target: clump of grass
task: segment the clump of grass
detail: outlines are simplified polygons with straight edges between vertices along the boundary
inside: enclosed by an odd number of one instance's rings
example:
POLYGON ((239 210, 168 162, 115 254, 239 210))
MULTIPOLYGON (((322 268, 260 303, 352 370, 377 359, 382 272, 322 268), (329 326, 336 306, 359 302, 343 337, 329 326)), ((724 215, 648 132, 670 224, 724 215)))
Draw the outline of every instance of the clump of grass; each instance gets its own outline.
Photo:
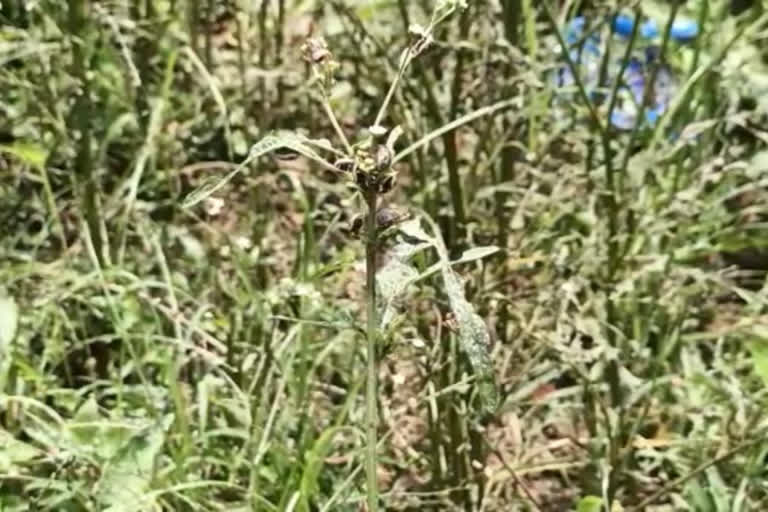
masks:
MULTIPOLYGON (((578 14, 584 16, 584 39, 566 42, 578 57, 594 42, 616 38, 613 6, 606 3, 469 2, 459 16, 454 2, 176 2, 0 2, 0 223, 0 508, 61 510, 352 510, 369 500, 389 509, 464 510, 646 508, 757 510, 764 508, 766 383, 765 168, 764 10, 757 3, 737 17, 728 17, 729 2, 678 2, 677 15, 699 20, 700 36, 684 45, 668 40, 659 69, 650 59, 644 77, 674 71, 680 86, 655 124, 616 129, 609 114, 625 107, 621 76, 637 72, 625 58, 648 43, 631 34, 582 77, 586 94, 549 82, 551 71, 568 67, 556 35, 578 14), (316 40, 302 63, 297 45, 322 30, 328 46, 316 40), (343 228, 351 211, 360 213, 358 237, 343 228), (421 53, 404 62, 402 51, 432 38, 421 53), (178 208, 182 197, 191 203, 209 194, 204 208, 178 208), (301 126, 313 137, 265 129, 301 126), (200 176, 213 176, 198 194, 187 195, 200 176)), ((635 2, 621 14, 658 20, 660 50, 672 12, 665 2, 635 2)))

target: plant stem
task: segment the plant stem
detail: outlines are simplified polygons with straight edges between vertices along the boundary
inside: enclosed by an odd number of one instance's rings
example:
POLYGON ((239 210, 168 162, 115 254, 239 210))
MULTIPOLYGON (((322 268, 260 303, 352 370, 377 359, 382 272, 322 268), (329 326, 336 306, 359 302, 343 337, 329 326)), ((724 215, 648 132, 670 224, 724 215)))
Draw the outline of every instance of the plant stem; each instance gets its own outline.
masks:
POLYGON ((190 40, 190 44, 196 54, 199 54, 199 23, 200 9, 199 0, 191 0, 189 4, 188 13, 189 34, 190 40))
MULTIPOLYGON (((258 61, 261 69, 267 69, 268 65, 267 60, 267 17, 269 4, 268 0, 262 0, 258 15, 259 37, 259 57, 258 61)), ((268 102, 266 84, 266 80, 260 80, 260 98, 262 109, 262 114, 261 116, 263 125, 259 128, 266 128, 270 121, 265 121, 268 117, 270 107, 268 102)))
POLYGON ((354 152, 352 147, 337 119, 330 104, 330 96, 324 92, 323 95, 322 104, 323 108, 337 135, 340 139, 343 145, 345 150, 349 155, 353 155, 354 152))
MULTIPOLYGON (((532 88, 529 94, 530 111, 528 122, 528 151, 532 153, 536 154, 538 147, 538 118, 543 116, 546 110, 546 93, 543 93, 535 88, 532 88)), ((535 4, 530 0, 521 0, 521 5, 524 24, 524 31, 527 48, 529 56, 532 62, 537 62, 538 44, 536 29, 536 19, 535 4)))
POLYGON ((212 69, 213 63, 213 39, 214 7, 214 0, 209 0, 206 6, 205 19, 206 17, 205 38, 205 60, 206 68, 212 69))
MULTIPOLYGON (((458 240, 464 237, 464 229, 466 225, 466 213, 464 203, 464 196, 459 169, 457 132, 452 131, 443 135, 445 158, 447 165, 451 200, 454 212, 455 220, 452 224, 452 234, 451 238, 453 245, 457 245, 458 240)), ((456 64, 451 91, 451 106, 450 117, 454 119, 458 115, 461 97, 461 89, 464 66, 464 53, 458 48, 456 58, 456 64)), ((470 23, 470 10, 466 9, 462 13, 459 20, 459 30, 460 40, 464 41, 468 38, 470 23)))
MULTIPOLYGON (((275 38, 275 69, 281 69, 283 62, 283 44, 285 17, 285 0, 278 0, 278 6, 277 25, 274 36, 275 38)), ((276 80, 275 88, 277 92, 277 102, 278 108, 283 109, 283 86, 281 76, 282 75, 278 74, 276 80)))
POLYGON ((398 84, 406 68, 413 58, 413 47, 409 47, 405 49, 401 56, 397 73, 381 105, 375 120, 372 126, 379 126, 382 122, 398 84))
POLYGON ((375 187, 369 187, 365 197, 368 208, 366 223, 366 290, 367 312, 367 375, 366 398, 366 464, 368 512, 376 512, 378 508, 377 463, 377 431, 378 427, 377 394, 377 371, 376 348, 378 325, 375 282, 376 263, 377 229, 376 219, 377 191, 375 187))
POLYGON ((92 27, 89 20, 90 5, 88 0, 69 0, 68 5, 69 13, 68 26, 72 41, 72 74, 79 82, 81 90, 75 101, 69 122, 69 128, 80 133, 76 143, 77 149, 75 160, 75 176, 79 187, 83 187, 79 193, 84 216, 89 228, 96 256, 100 264, 104 265, 103 241, 100 225, 101 214, 97 197, 98 190, 94 168, 92 145, 93 141, 91 119, 92 106, 91 97, 91 81, 88 71, 90 55, 89 50, 92 37, 92 27))
MULTIPOLYGON (((522 0, 504 0, 502 4, 504 25, 504 34, 507 41, 511 46, 515 47, 519 45, 519 27, 521 23, 522 0)), ((514 180, 515 166, 522 155, 520 149, 508 143, 502 151, 497 183, 510 182, 514 180)), ((506 209, 504 205, 510 194, 498 191, 495 195, 496 209, 496 215, 498 222, 498 245, 503 248, 507 248, 507 241, 509 226, 506 209)), ((503 98, 512 98, 515 93, 515 84, 510 80, 504 87, 503 98)), ((503 121, 505 132, 513 129, 514 123, 506 116, 503 121)), ((518 72, 514 63, 510 62, 506 70, 509 76, 513 76, 518 72)), ((501 322, 502 326, 507 322, 501 322)))

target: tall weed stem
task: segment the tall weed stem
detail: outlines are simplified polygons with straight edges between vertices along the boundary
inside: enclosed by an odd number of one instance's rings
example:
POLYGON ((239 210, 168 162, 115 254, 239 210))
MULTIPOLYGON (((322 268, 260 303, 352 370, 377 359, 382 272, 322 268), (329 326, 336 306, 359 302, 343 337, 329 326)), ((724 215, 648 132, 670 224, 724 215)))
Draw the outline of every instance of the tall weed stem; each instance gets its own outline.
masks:
POLYGON ((377 371, 376 350, 378 326, 378 317, 376 307, 376 256, 377 236, 376 209, 378 192, 375 187, 370 187, 366 192, 365 198, 368 208, 366 220, 366 288, 367 322, 366 336, 367 346, 366 422, 366 467, 368 512, 378 511, 377 460, 377 433, 378 427, 377 394, 377 371))

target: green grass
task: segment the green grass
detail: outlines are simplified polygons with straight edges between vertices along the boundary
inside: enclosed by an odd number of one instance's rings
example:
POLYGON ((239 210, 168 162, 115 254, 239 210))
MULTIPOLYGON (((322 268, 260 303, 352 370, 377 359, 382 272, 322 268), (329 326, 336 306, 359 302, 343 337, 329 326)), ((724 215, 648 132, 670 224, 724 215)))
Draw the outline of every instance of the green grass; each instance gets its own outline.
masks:
MULTIPOLYGON (((551 71, 563 63, 554 29, 581 6, 605 37, 609 2, 542 3, 522 1, 474 2, 454 13, 451 2, 212 2, 181 0, 100 3, 72 0, 0 7, 0 393, 0 511, 175 510, 286 511, 427 510, 684 510, 704 512, 763 510, 768 503, 765 466, 768 345, 768 193, 766 9, 758 2, 736 17, 725 0, 690 0, 676 14, 700 20, 704 30, 693 46, 665 45, 664 53, 680 75, 682 87, 656 128, 617 132, 605 120, 615 102, 598 104, 576 86, 565 108, 554 109, 551 71), (396 224, 373 229, 376 210, 337 162, 362 150, 371 125, 402 129, 384 173, 398 175, 392 192, 376 192, 375 205, 407 213, 396 224), (309 35, 324 37, 339 67, 328 77, 301 58, 309 35), (401 52, 434 27, 433 42, 402 67, 401 52), (350 229, 357 214, 372 213, 360 232, 350 229)), ((628 4, 658 18, 663 30, 672 14, 662 1, 628 4)))

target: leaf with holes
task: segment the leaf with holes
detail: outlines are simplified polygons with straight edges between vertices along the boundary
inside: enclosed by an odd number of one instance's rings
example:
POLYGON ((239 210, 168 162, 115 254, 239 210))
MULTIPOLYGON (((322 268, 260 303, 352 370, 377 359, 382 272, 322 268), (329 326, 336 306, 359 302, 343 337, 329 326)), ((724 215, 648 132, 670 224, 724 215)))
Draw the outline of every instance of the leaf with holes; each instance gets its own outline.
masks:
POLYGON ((417 270, 408 263, 409 259, 417 253, 427 248, 432 247, 432 243, 413 243, 403 242, 392 247, 385 255, 386 261, 376 273, 376 279, 378 291, 377 295, 380 311, 380 326, 383 330, 390 324, 394 317, 396 311, 395 304, 396 299, 406 290, 409 285, 417 281, 420 276, 417 270))
POLYGON ((395 311, 394 303, 398 296, 404 292, 410 283, 414 281, 419 275, 416 269, 407 263, 394 258, 380 269, 376 274, 377 286, 379 290, 378 297, 380 302, 379 307, 383 310, 381 314, 380 327, 384 330, 394 317, 395 311))
MULTIPOLYGON (((475 311, 473 306, 465 298, 463 287, 457 274, 453 271, 451 262, 437 225, 430 218, 425 216, 435 235, 432 241, 439 255, 442 275, 451 309, 457 321, 461 348, 466 353, 475 375, 483 414, 493 414, 498 406, 499 398, 495 383, 493 364, 490 355, 490 335, 484 321, 475 311)), ((478 250, 476 254, 470 256, 493 254, 484 248, 478 250)))

